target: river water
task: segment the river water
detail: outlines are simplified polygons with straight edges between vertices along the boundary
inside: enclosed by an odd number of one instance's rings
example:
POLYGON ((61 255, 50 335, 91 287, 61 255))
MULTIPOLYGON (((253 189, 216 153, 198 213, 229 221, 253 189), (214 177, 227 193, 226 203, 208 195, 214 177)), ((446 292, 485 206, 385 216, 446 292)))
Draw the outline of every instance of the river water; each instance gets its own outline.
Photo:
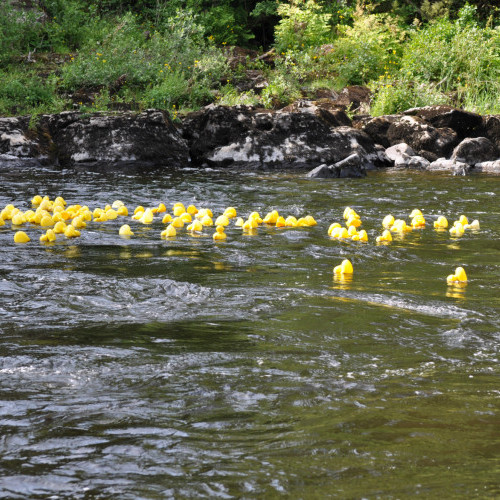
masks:
POLYGON ((282 215, 315 216, 317 227, 291 229, 260 227, 253 236, 229 225, 226 242, 214 243, 211 229, 194 238, 181 229, 174 240, 160 240, 161 218, 149 226, 130 221, 130 217, 104 223, 90 223, 79 238, 40 245, 41 228, 27 227, 32 242, 15 245, 10 222, 0 228, 0 498, 409 498, 500 498, 500 205, 500 177, 453 177, 398 171, 373 173, 365 179, 310 181, 299 174, 204 171, 86 173, 48 169, 2 171, 0 208, 11 203, 26 211, 34 194, 64 197, 69 204, 86 204, 92 209, 120 199, 130 208, 180 202, 211 208, 216 216, 231 204, 240 215, 277 209, 282 215), (422 209, 428 227, 396 238, 390 245, 375 245, 383 217, 389 213, 408 221, 412 208, 422 209), (332 240, 327 235, 328 225, 341 219, 346 205, 358 211, 371 240, 367 243, 332 240), (431 227, 441 213, 452 222, 462 214, 481 222, 481 229, 456 239, 431 227), (462 265, 470 278, 465 287, 448 287, 445 277, 462 265), (355 268, 351 279, 335 280, 331 270, 348 257, 355 268), (128 240, 118 237, 118 227, 129 222, 136 235, 128 240))

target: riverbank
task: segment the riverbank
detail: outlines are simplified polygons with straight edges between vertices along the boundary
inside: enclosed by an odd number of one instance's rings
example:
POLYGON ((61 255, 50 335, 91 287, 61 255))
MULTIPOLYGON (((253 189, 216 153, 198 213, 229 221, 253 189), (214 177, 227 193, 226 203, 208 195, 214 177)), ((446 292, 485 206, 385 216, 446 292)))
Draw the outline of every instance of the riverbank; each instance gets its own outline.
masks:
MULTIPOLYGON (((0 164, 7 168, 22 164, 52 164, 67 168, 97 169, 117 169, 127 167, 205 167, 262 170, 299 170, 311 177, 362 177, 370 170, 389 167, 448 172, 461 175, 477 172, 500 173, 500 115, 484 116, 445 106, 431 106, 407 110, 403 114, 374 117, 362 114, 350 116, 347 111, 352 104, 340 104, 333 97, 315 100, 302 99, 280 110, 275 111, 246 106, 231 107, 210 105, 173 122, 167 111, 151 109, 140 113, 126 112, 84 114, 78 111, 38 116, 35 122, 28 116, 0 118, 0 164)), ((359 96, 359 88, 347 88, 344 93, 349 101, 349 92, 359 96)))

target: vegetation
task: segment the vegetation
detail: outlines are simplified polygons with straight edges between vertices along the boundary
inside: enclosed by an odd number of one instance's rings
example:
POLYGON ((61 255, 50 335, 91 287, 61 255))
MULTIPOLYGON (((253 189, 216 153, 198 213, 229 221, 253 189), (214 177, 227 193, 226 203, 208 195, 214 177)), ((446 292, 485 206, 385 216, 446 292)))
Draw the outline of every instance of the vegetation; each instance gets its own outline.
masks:
POLYGON ((8 0, 0 4, 0 115, 38 114, 66 109, 96 110, 143 109, 150 107, 166 109, 173 115, 214 102, 272 107, 281 107, 304 95, 314 96, 319 88, 338 90, 347 85, 367 85, 374 91, 370 111, 374 115, 399 112, 410 107, 439 103, 449 104, 482 113, 500 113, 500 9, 486 0, 470 4, 460 0, 422 1, 286 0, 222 0, 215 2, 204 0, 93 0, 8 0), (268 84, 262 89, 243 89, 248 70, 259 73, 268 84), (235 61, 230 56, 232 45, 257 51, 235 61), (273 48, 267 63, 255 56, 273 48))

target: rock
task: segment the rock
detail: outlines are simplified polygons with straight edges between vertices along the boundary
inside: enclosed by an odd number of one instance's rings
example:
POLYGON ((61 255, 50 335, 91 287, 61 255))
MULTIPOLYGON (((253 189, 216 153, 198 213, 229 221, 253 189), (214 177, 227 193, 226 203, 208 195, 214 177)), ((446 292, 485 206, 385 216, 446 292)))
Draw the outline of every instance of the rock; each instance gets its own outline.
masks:
POLYGON ((430 163, 427 159, 421 156, 415 155, 410 156, 410 155, 403 153, 397 157, 394 162, 395 167, 402 168, 408 168, 419 169, 423 170, 429 167, 430 163))
POLYGON ((312 178, 335 178, 358 177, 362 177, 366 176, 366 170, 363 164, 363 159, 359 154, 355 153, 335 164, 330 166, 323 164, 308 172, 307 177, 312 178))
POLYGON ((500 115, 490 115, 483 118, 484 135, 500 149, 500 115))
POLYGON ((317 101, 313 101, 306 99, 300 99, 281 109, 280 112, 305 113, 313 114, 323 120, 329 127, 352 126, 352 122, 346 113, 342 106, 336 105, 333 99, 322 99, 317 101))
POLYGON ((361 124, 361 129, 371 137, 375 143, 379 144, 386 148, 390 147, 390 143, 387 136, 387 133, 391 124, 398 120, 398 115, 385 115, 365 120, 361 124))
POLYGON ((35 132, 29 130, 30 116, 24 117, 16 117, 0 118, 0 154, 20 158, 34 158, 40 154, 35 132))
POLYGON ((384 166, 378 151, 370 137, 362 131, 343 126, 332 128, 322 114, 316 115, 310 112, 290 112, 286 111, 274 112, 253 109, 242 106, 233 107, 210 106, 187 116, 184 122, 184 136, 189 142, 192 161, 194 165, 208 165, 218 167, 275 168, 286 169, 308 169, 321 164, 332 165, 357 152, 363 160, 363 165, 384 166))
POLYGON ((480 137, 476 138, 468 138, 463 140, 453 151, 451 156, 451 160, 473 165, 477 163, 496 160, 500 158, 500 153, 497 147, 488 139, 484 137, 480 137))
POLYGON ((39 123, 39 134, 47 136, 48 148, 63 166, 104 167, 120 167, 132 165, 136 167, 166 165, 187 165, 189 159, 187 145, 171 121, 167 113, 157 110, 148 110, 139 114, 127 113, 108 115, 97 113, 90 116, 85 116, 78 112, 66 112, 55 115, 43 115, 39 123))
POLYGON ((337 98, 336 103, 344 106, 352 111, 356 111, 363 107, 368 108, 371 101, 372 95, 372 91, 367 87, 363 86, 353 85, 354 86, 349 86, 342 89, 337 98))
POLYGON ((430 161, 433 161, 440 157, 445 157, 450 154, 454 146, 458 143, 457 134, 451 128, 435 128, 420 118, 411 116, 402 116, 392 121, 387 131, 387 138, 390 144, 393 145, 404 142, 410 146, 416 152, 430 161))
POLYGON ((488 161, 484 162, 476 163, 473 170, 474 172, 487 173, 500 174, 500 160, 496 160, 494 161, 488 161))
POLYGON ((455 131, 459 140, 462 140, 467 137, 477 137, 484 134, 483 118, 480 115, 451 107, 438 105, 439 106, 429 106, 418 108, 413 108, 406 111, 402 114, 420 117, 436 128, 449 128, 455 131))
POLYGON ((405 143, 400 143, 386 149, 385 152, 387 156, 390 160, 395 161, 402 155, 406 155, 410 157, 412 156, 416 156, 416 154, 412 148, 405 143))
POLYGON ((454 175, 465 175, 470 172, 471 166, 465 163, 456 161, 450 159, 442 158, 437 159, 439 160, 434 161, 429 165, 428 170, 431 171, 442 171, 451 173, 454 175))
POLYGON ((256 94, 260 94, 264 88, 269 86, 268 82, 263 71, 257 70, 245 70, 244 77, 238 80, 235 84, 236 89, 240 92, 247 92, 252 91, 256 94))

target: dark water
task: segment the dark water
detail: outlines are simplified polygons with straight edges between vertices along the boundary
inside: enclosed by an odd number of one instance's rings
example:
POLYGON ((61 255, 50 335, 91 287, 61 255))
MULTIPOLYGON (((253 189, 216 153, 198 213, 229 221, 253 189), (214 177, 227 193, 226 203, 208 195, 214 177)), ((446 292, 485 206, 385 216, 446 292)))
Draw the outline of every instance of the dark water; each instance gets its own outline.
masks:
POLYGON ((243 215, 277 209, 284 215, 315 216, 317 227, 294 229, 259 228, 257 236, 243 235, 238 228, 229 227, 227 242, 214 244, 210 231, 196 239, 182 231, 174 241, 160 240, 161 221, 147 227, 123 218, 102 224, 91 223, 77 240, 61 238, 53 245, 39 244, 40 228, 28 228, 32 242, 16 246, 9 223, 0 228, 0 498, 409 498, 500 498, 500 206, 500 177, 444 177, 382 172, 361 180, 307 181, 295 174, 233 174, 195 171, 138 175, 49 171, 2 171, 0 208, 11 202, 26 211, 34 194, 61 195, 69 202, 98 207, 120 198, 129 208, 181 201, 212 208, 215 216, 231 204, 243 215), (382 247, 373 243, 386 213, 406 219, 413 208, 420 208, 431 224, 382 247), (340 221, 346 205, 356 208, 371 239, 368 244, 330 240, 326 233, 331 222, 340 221), (455 239, 430 227, 440 213, 454 221, 461 213, 481 222, 481 230, 455 239), (331 270, 346 257, 354 263, 353 280, 334 281, 331 270), (447 287, 446 276, 462 265, 470 278, 465 288, 447 287), (126 241, 118 236, 118 227, 125 222, 132 224, 136 236, 126 241))

